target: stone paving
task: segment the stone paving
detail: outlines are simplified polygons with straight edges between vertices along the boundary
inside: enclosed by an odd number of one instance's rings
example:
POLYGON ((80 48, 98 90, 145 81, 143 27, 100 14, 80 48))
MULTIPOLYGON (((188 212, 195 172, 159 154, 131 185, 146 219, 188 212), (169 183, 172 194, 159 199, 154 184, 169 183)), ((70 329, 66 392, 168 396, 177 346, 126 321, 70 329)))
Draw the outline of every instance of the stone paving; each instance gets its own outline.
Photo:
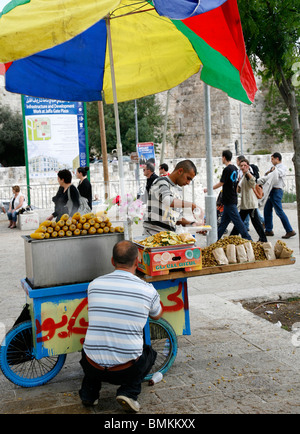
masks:
MULTIPOLYGON (((204 276, 189 279, 189 297, 191 328, 191 335, 178 337, 179 349, 175 363, 161 382, 151 387, 144 383, 140 397, 141 414, 148 415, 181 414, 266 414, 287 413, 300 414, 300 349, 292 343, 292 334, 243 309, 240 301, 247 299, 261 300, 300 295, 299 242, 297 236, 287 241, 287 245, 294 250, 297 264, 285 266, 227 273, 222 275, 204 276)), ((63 370, 50 382, 43 386, 29 389, 19 387, 10 382, 0 372, 0 414, 99 414, 117 417, 124 414, 115 400, 116 386, 104 384, 98 406, 91 408, 82 407, 78 394, 82 378, 82 371, 79 363, 80 353, 68 355, 63 370)), ((0 215, 0 263, 1 275, 0 320, 7 330, 11 327, 24 305, 25 297, 19 281, 25 277, 24 245, 21 235, 28 232, 8 229, 5 216, 0 215)), ((284 231, 278 218, 274 216, 275 236, 268 239, 273 243, 283 235, 284 231)), ((296 209, 292 207, 286 211, 294 228, 298 233, 296 209)), ((256 235, 251 228, 250 233, 256 241, 256 235)), ((201 236, 200 243, 205 244, 205 237, 201 236)))

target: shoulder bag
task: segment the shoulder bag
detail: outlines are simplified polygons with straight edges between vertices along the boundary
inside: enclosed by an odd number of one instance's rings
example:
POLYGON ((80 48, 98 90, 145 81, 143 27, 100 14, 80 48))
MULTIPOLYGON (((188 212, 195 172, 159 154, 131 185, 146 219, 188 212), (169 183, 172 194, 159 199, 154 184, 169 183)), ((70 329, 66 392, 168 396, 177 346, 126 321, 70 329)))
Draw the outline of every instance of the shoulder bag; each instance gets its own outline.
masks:
MULTIPOLYGON (((91 212, 91 209, 88 204, 88 199, 86 198, 81 196, 78 190, 77 189, 79 196, 79 207, 76 212, 78 212, 82 215, 86 214, 91 212)), ((68 209, 69 215, 72 210, 73 206, 73 203, 70 196, 70 188, 68 188, 68 200, 66 205, 68 209)))
POLYGON ((254 188, 253 189, 253 190, 255 194, 258 199, 262 199, 264 195, 263 189, 261 185, 260 184, 256 184, 254 188))

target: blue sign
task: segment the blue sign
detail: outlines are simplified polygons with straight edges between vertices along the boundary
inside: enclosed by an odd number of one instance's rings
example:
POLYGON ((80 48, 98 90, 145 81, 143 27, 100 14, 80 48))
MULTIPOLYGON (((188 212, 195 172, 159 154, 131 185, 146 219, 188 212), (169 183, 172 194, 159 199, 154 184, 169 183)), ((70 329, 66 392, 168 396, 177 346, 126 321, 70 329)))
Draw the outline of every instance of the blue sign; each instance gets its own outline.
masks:
POLYGON ((155 154, 154 143, 150 142, 146 142, 142 143, 138 143, 137 146, 137 150, 140 166, 144 166, 147 162, 152 162, 155 166, 155 154))

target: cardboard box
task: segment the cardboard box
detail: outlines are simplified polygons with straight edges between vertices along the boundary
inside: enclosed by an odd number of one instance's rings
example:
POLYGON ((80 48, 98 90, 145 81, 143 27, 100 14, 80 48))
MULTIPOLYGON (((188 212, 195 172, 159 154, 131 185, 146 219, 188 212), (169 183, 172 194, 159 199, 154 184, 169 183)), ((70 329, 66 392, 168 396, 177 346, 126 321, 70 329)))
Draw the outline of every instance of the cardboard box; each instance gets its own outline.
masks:
POLYGON ((17 227, 21 230, 34 230, 38 228, 39 226, 39 217, 38 213, 34 212, 26 212, 18 215, 18 220, 17 227))
POLYGON ((198 247, 189 247, 172 249, 170 245, 170 247, 153 251, 149 250, 145 250, 139 247, 138 264, 138 269, 145 274, 152 276, 167 274, 172 270, 184 269, 186 271, 202 270, 202 260, 201 249, 198 247))

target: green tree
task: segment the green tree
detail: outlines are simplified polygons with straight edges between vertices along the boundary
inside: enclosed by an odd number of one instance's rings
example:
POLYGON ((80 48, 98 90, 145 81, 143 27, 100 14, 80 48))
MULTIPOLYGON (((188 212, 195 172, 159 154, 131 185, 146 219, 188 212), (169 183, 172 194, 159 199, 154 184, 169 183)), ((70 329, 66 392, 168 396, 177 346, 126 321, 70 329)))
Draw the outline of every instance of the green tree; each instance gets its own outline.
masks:
POLYGON ((13 113, 9 107, 2 105, 4 106, 0 106, 0 161, 3 165, 8 166, 25 166, 24 146, 23 131, 22 120, 22 116, 18 113, 14 112, 13 113))
MULTIPOLYGON (((150 141, 156 144, 161 142, 162 136, 161 129, 163 125, 163 118, 160 106, 156 100, 155 95, 151 95, 137 100, 138 130, 139 141, 142 142, 150 141)), ((136 150, 135 114, 135 106, 134 101, 118 103, 120 124, 121 137, 123 153, 127 154, 136 150)), ((87 115, 89 142, 91 152, 95 152, 101 156, 101 148, 99 122, 98 106, 97 102, 87 103, 87 115)), ((109 153, 116 148, 116 142, 117 144, 114 111, 113 105, 108 105, 104 103, 104 115, 106 134, 107 149, 109 153)))
POLYGON ((295 168, 298 215, 298 226, 300 234, 300 138, 299 115, 299 101, 296 96, 296 91, 300 83, 300 25, 300 0, 238 0, 247 53, 254 68, 259 71, 264 79, 273 79, 288 110, 291 124, 294 152, 293 160, 295 168))
MULTIPOLYGON (((266 122, 268 126, 264 131, 267 134, 273 137, 276 141, 280 143, 286 140, 292 141, 293 135, 292 127, 290 119, 290 114, 286 105, 277 87, 272 79, 271 79, 262 85, 261 90, 265 92, 266 96, 265 101, 265 109, 267 120, 266 122)), ((296 97, 298 108, 300 105, 300 87, 296 91, 296 97)))

